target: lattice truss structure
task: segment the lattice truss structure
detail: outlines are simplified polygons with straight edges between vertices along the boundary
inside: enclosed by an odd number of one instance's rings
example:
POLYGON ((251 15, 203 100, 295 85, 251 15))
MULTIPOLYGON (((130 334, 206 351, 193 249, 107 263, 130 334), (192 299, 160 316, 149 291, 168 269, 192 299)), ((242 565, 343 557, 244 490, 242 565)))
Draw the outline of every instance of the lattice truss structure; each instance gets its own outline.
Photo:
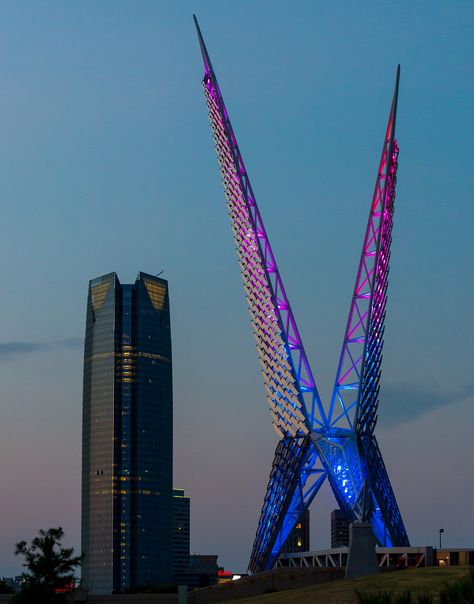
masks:
POLYGON ((332 396, 328 407, 322 404, 264 225, 205 44, 195 19, 205 69, 203 86, 242 275, 266 393, 274 427, 279 437, 248 569, 253 573, 272 568, 289 535, 327 478, 340 507, 351 520, 370 521, 379 546, 409 546, 409 541, 374 433, 377 417, 393 215, 398 155, 395 130, 399 77, 398 67, 395 89, 349 314, 332 396))

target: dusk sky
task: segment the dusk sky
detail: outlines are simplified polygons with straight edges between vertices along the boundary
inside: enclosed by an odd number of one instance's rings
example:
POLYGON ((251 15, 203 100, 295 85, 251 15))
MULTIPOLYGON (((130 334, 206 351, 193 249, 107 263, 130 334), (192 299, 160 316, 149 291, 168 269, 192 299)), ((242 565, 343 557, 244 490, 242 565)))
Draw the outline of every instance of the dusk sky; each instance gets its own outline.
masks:
MULTIPOLYGON (((197 14, 322 398, 327 402, 333 384, 392 94, 397 63, 402 64, 397 129, 400 151, 379 419, 377 435, 411 542, 415 545, 436 545, 439 528, 444 528, 445 545, 474 547, 473 244, 473 60, 474 4, 470 1, 328 2, 310 1, 205 1, 0 1, 0 187, 1 211, 0 452, 0 576, 19 574, 21 561, 13 556, 15 541, 32 538, 39 529, 62 525, 67 543, 80 550, 82 359, 88 279, 116 270, 122 283, 133 283, 139 270, 154 274, 164 269, 170 288, 174 378, 174 484, 191 497, 191 552, 219 554, 219 563, 236 572, 246 569, 277 440, 268 411, 201 86, 203 66, 191 14, 197 14)), ((312 504, 312 548, 329 547, 329 516, 336 503, 327 487, 312 504)))

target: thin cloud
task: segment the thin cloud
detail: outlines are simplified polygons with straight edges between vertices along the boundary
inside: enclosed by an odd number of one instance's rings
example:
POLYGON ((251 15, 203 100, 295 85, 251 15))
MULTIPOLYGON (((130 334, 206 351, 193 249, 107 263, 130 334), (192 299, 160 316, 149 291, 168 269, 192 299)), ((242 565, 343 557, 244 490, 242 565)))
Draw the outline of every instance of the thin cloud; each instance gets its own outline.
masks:
POLYGON ((381 389, 379 415, 381 421, 380 428, 385 429, 391 429, 414 420, 430 412, 442 407, 462 401, 472 392, 472 387, 467 387, 448 392, 434 389, 424 388, 417 384, 400 383, 384 385, 381 389))
POLYGON ((84 339, 82 338, 74 337, 72 338, 68 338, 60 341, 56 343, 58 347, 59 346, 64 348, 75 349, 82 349, 84 345, 84 339))
POLYGON ((56 348, 79 349, 83 347, 83 340, 80 338, 68 338, 55 342, 14 342, 0 343, 0 361, 10 361, 21 358, 26 355, 37 352, 56 348))
POLYGON ((46 346, 42 343, 13 342, 7 343, 0 343, 0 360, 10 360, 14 357, 20 356, 41 350, 46 346))

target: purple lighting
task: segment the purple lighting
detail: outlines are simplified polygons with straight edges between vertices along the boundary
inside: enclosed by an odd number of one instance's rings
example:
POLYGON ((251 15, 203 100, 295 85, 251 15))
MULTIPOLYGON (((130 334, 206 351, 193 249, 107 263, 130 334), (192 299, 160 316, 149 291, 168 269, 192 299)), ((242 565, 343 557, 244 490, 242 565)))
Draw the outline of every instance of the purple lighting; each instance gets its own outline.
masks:
MULTIPOLYGON (((352 430, 359 414, 361 387, 366 366, 367 353, 371 346, 371 342, 383 332, 382 325, 386 301, 386 291, 388 283, 388 264, 390 256, 390 247, 398 152, 398 148, 394 134, 399 75, 398 70, 396 88, 387 127, 367 226, 348 320, 328 415, 328 419, 331 427, 346 428, 352 430)), ((379 347, 384 344, 380 340, 379 347)))
POLYGON ((228 116, 202 36, 199 36, 205 67, 203 85, 229 211, 255 338, 274 427, 280 438, 286 435, 307 435, 314 426, 326 426, 326 418, 302 342, 277 266, 266 232, 228 116))
POLYGON ((388 270, 398 154, 398 147, 394 137, 398 94, 399 70, 378 172, 333 393, 327 412, 321 402, 302 342, 224 103, 200 30, 196 22, 205 68, 203 84, 221 174, 224 187, 261 369, 273 424, 279 438, 257 529, 249 567, 252 573, 271 568, 295 525, 309 506, 327 477, 340 507, 351 520, 371 521, 380 544, 391 543, 405 546, 409 543, 403 523, 373 431, 375 427, 381 369, 388 270))

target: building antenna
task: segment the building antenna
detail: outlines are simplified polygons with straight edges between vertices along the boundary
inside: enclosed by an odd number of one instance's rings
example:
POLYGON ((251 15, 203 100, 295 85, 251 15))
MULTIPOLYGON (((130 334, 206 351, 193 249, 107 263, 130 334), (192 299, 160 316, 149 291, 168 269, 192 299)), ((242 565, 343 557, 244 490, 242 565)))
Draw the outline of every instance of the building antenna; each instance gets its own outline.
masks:
POLYGON ((165 273, 165 269, 162 269, 159 273, 155 275, 156 277, 160 276, 164 271, 165 273))

